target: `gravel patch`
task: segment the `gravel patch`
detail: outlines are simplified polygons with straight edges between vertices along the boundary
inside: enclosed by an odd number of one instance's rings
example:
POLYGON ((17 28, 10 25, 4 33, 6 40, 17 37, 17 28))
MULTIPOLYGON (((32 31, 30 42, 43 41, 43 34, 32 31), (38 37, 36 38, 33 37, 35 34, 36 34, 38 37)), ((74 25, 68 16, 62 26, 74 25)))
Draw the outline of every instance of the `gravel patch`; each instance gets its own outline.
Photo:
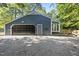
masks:
POLYGON ((0 56, 79 56, 79 37, 67 37, 53 36, 0 36, 0 56))

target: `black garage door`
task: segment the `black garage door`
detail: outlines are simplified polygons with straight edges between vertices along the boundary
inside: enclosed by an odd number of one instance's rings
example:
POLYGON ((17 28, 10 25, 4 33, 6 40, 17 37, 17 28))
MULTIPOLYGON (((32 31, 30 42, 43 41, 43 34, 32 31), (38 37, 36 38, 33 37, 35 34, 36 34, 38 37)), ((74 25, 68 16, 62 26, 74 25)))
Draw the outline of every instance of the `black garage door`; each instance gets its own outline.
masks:
POLYGON ((35 33, 35 26, 33 25, 14 25, 12 28, 12 35, 34 35, 35 33))

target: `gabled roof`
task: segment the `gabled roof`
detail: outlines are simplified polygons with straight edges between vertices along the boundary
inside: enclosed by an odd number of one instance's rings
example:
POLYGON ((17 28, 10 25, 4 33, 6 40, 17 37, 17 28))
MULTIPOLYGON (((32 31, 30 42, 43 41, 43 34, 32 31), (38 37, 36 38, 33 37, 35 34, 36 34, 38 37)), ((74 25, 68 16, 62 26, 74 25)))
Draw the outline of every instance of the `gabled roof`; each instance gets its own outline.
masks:
POLYGON ((5 24, 5 25, 10 23, 21 18, 32 15, 40 15, 50 19, 48 16, 41 14, 35 11, 33 12, 32 12, 28 14, 17 18, 8 23, 5 24))
POLYGON ((5 24, 5 25, 10 23, 21 18, 32 15, 40 15, 45 17, 49 19, 53 22, 58 22, 60 21, 51 20, 51 18, 46 15, 41 14, 35 11, 31 11, 29 14, 25 15, 22 16, 15 19, 10 22, 5 24))

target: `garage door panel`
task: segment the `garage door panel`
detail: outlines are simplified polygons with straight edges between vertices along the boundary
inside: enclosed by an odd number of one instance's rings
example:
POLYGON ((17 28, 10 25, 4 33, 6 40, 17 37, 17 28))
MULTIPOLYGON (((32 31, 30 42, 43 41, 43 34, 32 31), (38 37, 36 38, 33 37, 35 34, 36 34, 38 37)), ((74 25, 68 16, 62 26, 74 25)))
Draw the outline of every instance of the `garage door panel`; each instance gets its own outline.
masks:
POLYGON ((14 25, 12 28, 12 34, 15 35, 22 35, 31 34, 29 35, 35 34, 35 26, 33 25, 14 25))

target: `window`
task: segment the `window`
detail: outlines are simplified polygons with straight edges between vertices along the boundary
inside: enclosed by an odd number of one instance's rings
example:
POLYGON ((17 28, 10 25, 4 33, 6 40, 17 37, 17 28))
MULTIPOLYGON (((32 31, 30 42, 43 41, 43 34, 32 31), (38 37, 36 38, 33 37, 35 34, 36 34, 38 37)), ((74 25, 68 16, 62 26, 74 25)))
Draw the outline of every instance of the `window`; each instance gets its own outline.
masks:
POLYGON ((59 32, 60 30, 60 23, 58 22, 52 22, 52 32, 59 32))

